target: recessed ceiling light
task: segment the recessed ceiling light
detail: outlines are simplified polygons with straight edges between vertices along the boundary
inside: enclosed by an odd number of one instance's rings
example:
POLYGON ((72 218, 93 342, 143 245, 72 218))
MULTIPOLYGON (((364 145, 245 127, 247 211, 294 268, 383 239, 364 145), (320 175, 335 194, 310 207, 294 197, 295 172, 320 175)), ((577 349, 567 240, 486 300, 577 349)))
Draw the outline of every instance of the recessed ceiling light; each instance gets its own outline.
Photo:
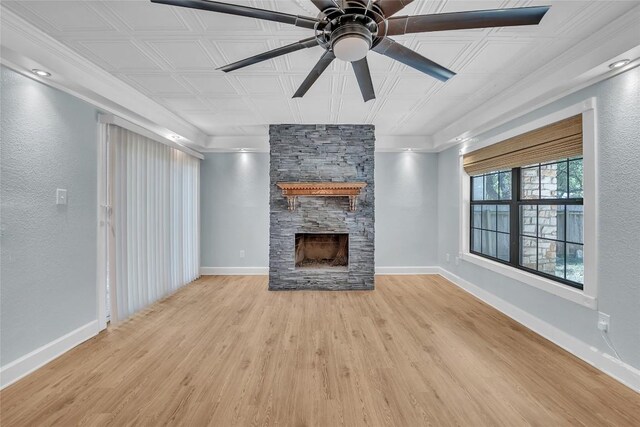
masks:
POLYGON ((175 135, 170 135, 169 138, 173 140, 180 140, 181 138, 181 136, 177 135, 173 134, 175 135))
POLYGON ((245 152, 248 150, 245 148, 240 148, 239 151, 241 152, 245 152))
POLYGON ((611 69, 615 69, 620 68, 630 63, 630 59, 622 59, 609 64, 609 68, 611 69))
POLYGON ((51 75, 52 74, 48 72, 43 70, 37 69, 32 69, 31 71, 35 74, 41 77, 50 77, 51 75))
POLYGON ((456 138, 456 141, 459 142, 464 142, 469 140, 471 138, 467 137, 460 137, 456 138))
POLYGON ((406 148, 405 151, 410 152, 414 150, 411 148, 406 148))

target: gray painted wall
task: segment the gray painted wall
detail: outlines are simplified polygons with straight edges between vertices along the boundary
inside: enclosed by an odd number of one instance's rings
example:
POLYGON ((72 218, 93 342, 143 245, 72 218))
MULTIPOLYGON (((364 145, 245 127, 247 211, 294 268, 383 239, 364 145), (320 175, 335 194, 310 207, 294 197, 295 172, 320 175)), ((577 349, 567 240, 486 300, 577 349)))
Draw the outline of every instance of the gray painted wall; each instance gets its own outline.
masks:
MULTIPOLYGON (((640 100, 640 67, 582 90, 480 136, 480 141, 591 97, 597 97, 598 166, 599 184, 598 216, 599 238, 598 310, 611 315, 610 336, 623 361, 640 369, 640 261, 640 101, 640 100)), ((462 260, 459 266, 445 261, 448 252, 453 258, 458 251, 459 226, 458 221, 459 203, 458 146, 438 154, 438 183, 439 263, 452 272, 583 341, 600 349, 608 348, 597 329, 597 312, 462 260)))
POLYGON ((0 179, 1 209, 0 272, 2 283, 0 289, 0 364, 4 365, 96 319, 97 159, 97 110, 82 101, 2 67, 1 72, 1 164, 0 179), (66 188, 68 192, 68 206, 55 205, 56 188, 66 188))
MULTIPOLYGON (((269 153, 207 153, 201 167, 201 266, 206 267, 268 267, 269 211, 269 153), (239 258, 239 250, 245 250, 245 258, 239 258)), ((437 154, 409 152, 396 153, 375 153, 375 181, 376 247, 375 260, 376 266, 437 266, 437 154)))
POLYGON ((269 153, 260 153, 242 152, 240 153, 207 153, 201 164, 201 265, 207 267, 268 267, 269 215, 269 153), (245 258, 240 258, 240 250, 245 251, 245 258))
POLYGON ((375 171, 376 189, 376 267, 404 266, 437 266, 437 181, 438 177, 437 154, 430 153, 403 152, 399 153, 375 153, 376 167, 375 171))

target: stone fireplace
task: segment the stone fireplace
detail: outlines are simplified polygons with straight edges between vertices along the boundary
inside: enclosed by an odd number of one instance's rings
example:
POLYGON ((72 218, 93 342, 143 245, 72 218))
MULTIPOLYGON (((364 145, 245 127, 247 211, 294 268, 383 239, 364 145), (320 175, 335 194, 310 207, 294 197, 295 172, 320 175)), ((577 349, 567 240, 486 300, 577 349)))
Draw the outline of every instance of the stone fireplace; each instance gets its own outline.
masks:
POLYGON ((369 290, 374 288, 374 127, 370 125, 271 125, 270 130, 270 232, 269 255, 269 290, 369 290))
POLYGON ((344 233, 296 233, 295 238, 295 269, 346 269, 348 266, 348 249, 349 243, 348 234, 344 233))

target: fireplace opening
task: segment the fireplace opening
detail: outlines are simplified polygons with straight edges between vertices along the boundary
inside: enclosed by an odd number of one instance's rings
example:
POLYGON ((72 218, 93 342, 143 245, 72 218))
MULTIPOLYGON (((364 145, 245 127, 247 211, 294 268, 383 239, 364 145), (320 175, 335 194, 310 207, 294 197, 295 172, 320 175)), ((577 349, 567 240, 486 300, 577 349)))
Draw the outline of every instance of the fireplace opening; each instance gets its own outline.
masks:
POLYGON ((346 269, 348 265, 348 253, 349 241, 348 234, 344 233, 296 233, 295 238, 295 267, 298 269, 346 269))

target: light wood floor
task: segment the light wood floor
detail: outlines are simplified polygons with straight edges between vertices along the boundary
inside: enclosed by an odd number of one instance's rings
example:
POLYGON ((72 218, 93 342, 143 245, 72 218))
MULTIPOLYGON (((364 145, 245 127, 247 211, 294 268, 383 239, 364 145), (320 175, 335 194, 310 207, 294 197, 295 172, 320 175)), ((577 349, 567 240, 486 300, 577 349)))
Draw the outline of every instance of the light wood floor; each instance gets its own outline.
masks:
POLYGON ((111 328, 1 392, 1 426, 44 425, 215 425, 344 426, 373 425, 417 426, 421 425, 506 426, 539 425, 640 426, 640 396, 455 287, 440 276, 385 276, 377 278, 375 292, 268 292, 266 277, 205 277, 120 326, 111 328))

